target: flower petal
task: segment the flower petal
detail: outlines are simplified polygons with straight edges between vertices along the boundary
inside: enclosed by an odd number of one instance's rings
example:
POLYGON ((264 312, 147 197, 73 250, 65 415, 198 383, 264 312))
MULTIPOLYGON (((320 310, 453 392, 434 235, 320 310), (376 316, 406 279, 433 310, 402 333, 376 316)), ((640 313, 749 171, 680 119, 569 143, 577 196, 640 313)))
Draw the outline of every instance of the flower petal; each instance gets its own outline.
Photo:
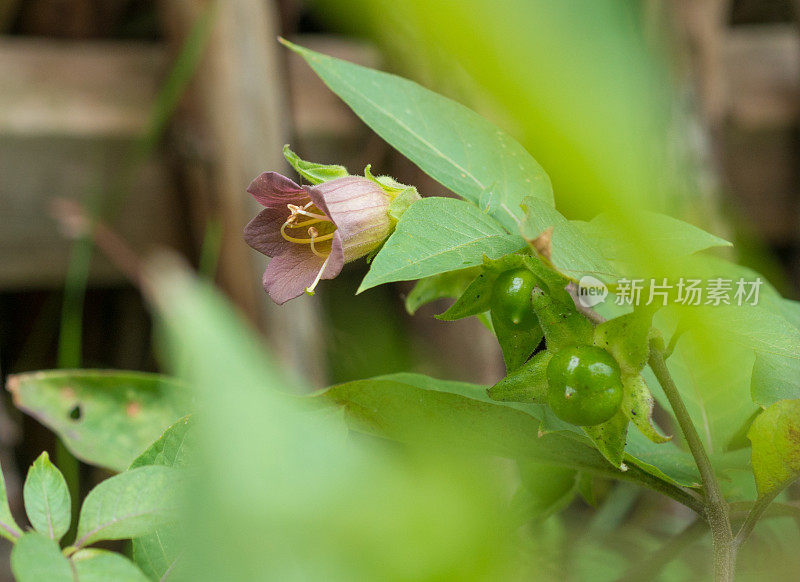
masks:
POLYGON ((297 204, 302 205, 308 198, 306 191, 300 186, 288 178, 276 172, 264 172, 255 179, 251 183, 247 190, 255 199, 258 203, 266 207, 271 207, 286 206, 286 204, 297 204))
POLYGON ((282 254, 285 250, 294 245, 282 237, 280 230, 289 215, 289 210, 285 207, 269 207, 263 210, 249 222, 244 231, 244 238, 248 245, 259 252, 269 257, 274 257, 282 254))
MULTIPOLYGON (((262 281, 264 289, 277 304, 282 304, 303 294, 306 288, 312 285, 324 263, 326 259, 315 255, 307 245, 290 244, 285 251, 271 260, 267 266, 262 281)), ((344 263, 341 240, 336 232, 332 241, 331 253, 321 279, 333 279, 340 273, 344 263)))
POLYGON ((381 186, 368 178, 356 176, 348 176, 319 184, 308 188, 308 195, 317 207, 330 217, 341 235, 346 263, 365 255, 379 246, 391 232, 392 226, 388 213, 388 209, 391 199, 381 186))

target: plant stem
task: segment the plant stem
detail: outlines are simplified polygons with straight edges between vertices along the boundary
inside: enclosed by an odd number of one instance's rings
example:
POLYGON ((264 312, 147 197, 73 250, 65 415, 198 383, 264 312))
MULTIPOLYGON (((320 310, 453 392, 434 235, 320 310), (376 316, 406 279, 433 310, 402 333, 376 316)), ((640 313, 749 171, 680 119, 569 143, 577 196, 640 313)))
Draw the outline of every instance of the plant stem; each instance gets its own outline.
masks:
POLYGON ((747 539, 752 532, 755 526, 771 503, 781 490, 777 487, 773 494, 763 497, 757 500, 752 506, 734 540, 735 549, 738 549, 747 539))
POLYGON ((715 581, 720 582, 728 582, 734 580, 734 568, 736 556, 736 547, 731 527, 728 506, 723 496, 706 451, 677 388, 667 368, 663 353, 651 341, 651 351, 649 363, 668 400, 699 471, 704 488, 705 516, 711 529, 714 552, 714 563, 715 581))

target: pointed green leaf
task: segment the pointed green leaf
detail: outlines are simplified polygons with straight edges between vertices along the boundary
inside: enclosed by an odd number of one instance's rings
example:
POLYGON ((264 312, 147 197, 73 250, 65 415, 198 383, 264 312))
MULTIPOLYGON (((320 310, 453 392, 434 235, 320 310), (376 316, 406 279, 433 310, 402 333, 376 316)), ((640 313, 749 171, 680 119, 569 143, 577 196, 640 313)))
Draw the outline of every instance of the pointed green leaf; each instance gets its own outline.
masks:
POLYGON ((7 386, 13 397, 15 405, 58 434, 72 453, 85 462, 121 472, 169 426, 191 410, 190 393, 184 385, 166 376, 136 372, 87 370, 60 370, 14 375, 9 377, 7 386))
POLYGON ((315 185, 338 178, 349 176, 348 170, 344 166, 338 165, 329 165, 305 161, 292 151, 287 143, 283 149, 284 156, 289 163, 297 172, 301 176, 310 184, 315 185))
POLYGON ((28 472, 23 489, 23 494, 27 515, 34 528, 40 533, 47 536, 56 541, 60 540, 68 530, 71 522, 71 503, 69 491, 65 479, 59 470, 51 463, 47 452, 43 452, 37 460, 33 463, 28 472))
POLYGON ((497 222, 471 204, 452 198, 433 197, 423 199, 411 205, 405 213, 393 233, 373 261, 370 269, 359 288, 359 292, 384 283, 406 280, 411 280, 482 264, 484 255, 497 258, 520 249, 524 244, 519 236, 507 234, 497 222))
POLYGON ((527 402, 541 404, 547 404, 547 382, 546 369, 552 355, 550 351, 540 351, 518 369, 509 374, 489 389, 488 394, 494 401, 527 402))
POLYGON ((518 142, 480 116, 459 104, 400 77, 369 69, 327 56, 284 41, 287 46, 302 56, 327 85, 352 108, 357 115, 384 139, 432 177, 457 194, 485 209, 511 232, 518 232, 517 222, 522 216, 520 205, 523 195, 534 196, 552 208, 553 196, 550 181, 543 169, 518 142))
POLYGON ((79 551, 72 556, 77 578, 81 582, 148 582, 148 577, 127 558, 121 554, 92 548, 79 551))
POLYGON ((412 316, 420 307, 438 299, 447 298, 459 298, 468 286, 481 272, 480 266, 468 268, 430 276, 419 280, 406 298, 405 305, 407 312, 412 316))
MULTIPOLYGON (((177 525, 167 525, 156 530, 149 534, 133 539, 132 544, 134 561, 149 577, 161 581, 171 580, 180 574, 177 567, 185 547, 184 543, 185 537, 181 535, 177 525)), ((185 417, 166 430, 162 437, 150 447, 132 464, 131 468, 154 465, 173 467, 185 467, 192 447, 192 423, 189 417, 185 417)))
POLYGON ((0 466, 0 537, 3 537, 13 542, 22 534, 11 513, 7 496, 4 476, 0 466))
POLYGON ((622 411, 637 428, 643 434, 654 443, 661 443, 669 441, 671 437, 663 435, 655 426, 652 419, 653 403, 653 397, 643 377, 638 374, 633 375, 623 374, 623 400, 621 406, 622 411))
POLYGON ((191 416, 186 416, 168 428, 161 437, 139 456, 131 465, 130 469, 154 465, 172 467, 184 467, 187 462, 187 454, 191 447, 190 437, 192 428, 191 416))
POLYGON ((69 561, 62 553, 56 541, 37 532, 33 531, 24 534, 17 541, 11 553, 11 566, 16 582, 74 582, 73 572, 69 561))
POLYGON ((800 476, 800 400, 781 400, 769 407, 754 420, 747 435, 752 444, 751 460, 759 497, 774 496, 800 476))
POLYGON ((101 540, 125 539, 145 535, 159 527, 174 521, 178 510, 176 490, 180 483, 178 470, 157 465, 134 469, 110 478, 96 486, 86 497, 81 511, 75 545, 79 547, 89 545, 101 540))

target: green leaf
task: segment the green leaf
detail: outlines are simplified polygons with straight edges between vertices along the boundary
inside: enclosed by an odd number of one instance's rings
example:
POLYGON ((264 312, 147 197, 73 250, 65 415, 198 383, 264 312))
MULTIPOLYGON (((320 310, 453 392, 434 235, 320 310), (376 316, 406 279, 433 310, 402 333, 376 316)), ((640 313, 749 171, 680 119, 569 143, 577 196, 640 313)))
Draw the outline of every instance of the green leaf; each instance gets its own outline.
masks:
POLYGON ((636 258, 641 256, 642 244, 648 248, 667 249, 673 257, 693 254, 709 248, 731 246, 731 243, 690 224, 664 214, 638 211, 635 218, 645 238, 632 241, 630 236, 614 220, 608 213, 600 214, 587 223, 578 223, 578 228, 587 235, 601 251, 604 258, 613 262, 636 262, 636 258))
MULTIPOLYGON (((159 528, 149 534, 133 539, 132 544, 134 561, 147 575, 156 580, 163 581, 179 576, 177 565, 185 548, 185 538, 175 524, 159 528)), ((131 468, 154 465, 181 468, 186 466, 192 445, 193 424, 188 416, 182 419, 166 430, 162 437, 158 440, 133 462, 131 468)))
POLYGON ((33 531, 24 534, 17 541, 11 553, 11 566, 16 582, 74 582, 73 572, 68 559, 62 554, 57 542, 37 532, 33 531))
POLYGON ((669 441, 671 437, 665 436, 655 427, 652 420, 653 404, 653 397, 643 377, 638 374, 633 375, 623 374, 623 400, 621 406, 622 411, 627 417, 638 429, 644 435, 654 443, 661 443, 669 441))
POLYGON ((419 280, 406 298, 405 305, 407 311, 411 316, 421 307, 438 299, 447 298, 457 298, 462 295, 467 287, 481 272, 480 267, 470 267, 470 268, 433 275, 419 280))
POLYGON ((166 376, 127 371, 68 370, 39 372, 9 376, 7 387, 12 394, 15 405, 58 434, 72 453, 85 462, 117 471, 122 471, 169 426, 190 411, 190 394, 184 385, 166 376))
POLYGON ((65 535, 69 528, 71 521, 71 503, 69 491, 65 479, 61 473, 51 462, 47 452, 43 452, 29 469, 23 489, 23 494, 26 511, 29 519, 34 528, 40 533, 58 542, 65 535))
POLYGON ((134 469, 107 479, 95 487, 87 496, 81 510, 75 544, 78 548, 102 540, 125 539, 141 536, 151 532, 159 527, 174 521, 177 511, 176 487, 180 484, 179 473, 176 469, 160 466, 148 466, 134 469))
POLYGON ((520 249, 524 244, 518 236, 507 234, 497 222, 471 204, 452 198, 431 197, 423 199, 411 205, 402 217, 395 230, 373 261, 370 269, 359 288, 358 293, 384 283, 405 280, 411 280, 482 264, 484 255, 496 258, 520 249))
POLYGON ((147 576, 128 559, 122 555, 113 552, 91 548, 82 550, 74 554, 72 558, 77 575, 77 579, 81 582, 148 582, 147 576))
POLYGON ((11 513, 7 496, 4 476, 0 466, 0 536, 5 538, 13 542, 22 534, 11 513))
MULTIPOLYGON (((541 433, 540 425, 545 413, 542 405, 494 402, 487 396, 485 387, 464 383, 439 380, 416 374, 395 374, 333 386, 315 397, 341 405, 345 408, 351 429, 403 441, 456 447, 469 450, 588 471, 596 474, 643 483, 641 466, 649 474, 666 483, 692 484, 698 481, 690 455, 670 445, 639 444, 637 451, 642 457, 625 456, 629 469, 624 472, 608 463, 583 435, 569 430, 541 433)), ((609 441, 605 448, 611 452, 613 443, 609 441)))
POLYGON ((769 406, 780 400, 787 399, 800 399, 800 358, 792 358, 766 351, 757 352, 753 368, 750 388, 753 401, 761 406, 769 406))
POLYGON ((185 467, 187 462, 187 456, 190 449, 190 436, 192 428, 191 416, 186 416, 168 428, 161 437, 131 463, 130 469, 154 465, 172 467, 185 467))
POLYGON ((628 429, 628 417, 620 410, 609 420, 599 425, 581 427, 592 440, 598 449, 609 462, 616 467, 623 468, 624 454, 628 429))
POLYGON ((747 435, 752 444, 751 460, 759 497, 774 496, 800 476, 800 400, 781 400, 769 407, 754 420, 747 435))
POLYGON ((181 579, 182 574, 181 569, 183 562, 181 558, 186 550, 186 537, 177 526, 167 526, 158 529, 152 533, 133 539, 132 552, 133 558, 137 566, 150 578, 162 582, 181 579))
POLYGON ((598 325, 594 331, 594 345, 605 349, 615 358, 623 372, 632 375, 639 374, 647 363, 650 351, 649 340, 653 312, 648 309, 638 309, 633 312, 606 321, 598 325))
POLYGON ((570 469, 526 461, 519 461, 519 468, 522 485, 511 500, 511 511, 518 515, 520 523, 524 523, 532 519, 541 520, 565 508, 574 498, 576 491, 576 481, 577 471, 570 469))
POLYGON ((533 240, 549 228, 553 228, 551 243, 551 261, 558 270, 576 280, 584 275, 590 275, 607 282, 612 282, 616 277, 616 270, 603 256, 596 242, 584 233, 578 223, 568 220, 550 205, 531 197, 525 197, 524 204, 526 212, 521 228, 523 236, 526 240, 533 240))
POLYGON ((527 402, 539 404, 546 404, 548 387, 546 372, 547 366, 552 356, 551 352, 545 350, 536 354, 522 366, 502 379, 488 390, 488 394, 493 400, 515 402, 527 402))
POLYGON ((544 335, 541 327, 537 325, 528 330, 520 330, 503 322, 503 317, 495 317, 493 310, 491 316, 491 322, 501 348, 507 372, 510 373, 516 370, 526 362, 537 347, 541 342, 544 335))
POLYGON ((553 197, 550 181, 543 169, 519 143, 480 116, 459 104, 400 77, 369 69, 317 53, 284 41, 287 46, 302 56, 326 84, 353 109, 356 114, 379 135, 433 178, 457 194, 485 209, 511 232, 518 232, 517 222, 522 216, 520 205, 523 196, 530 195, 552 207, 553 197))
POLYGON ((338 165, 329 165, 311 162, 303 160, 293 152, 288 144, 283 146, 283 152, 284 156, 289 163, 297 172, 301 176, 310 184, 315 185, 338 178, 345 177, 350 175, 348 171, 344 166, 338 165))

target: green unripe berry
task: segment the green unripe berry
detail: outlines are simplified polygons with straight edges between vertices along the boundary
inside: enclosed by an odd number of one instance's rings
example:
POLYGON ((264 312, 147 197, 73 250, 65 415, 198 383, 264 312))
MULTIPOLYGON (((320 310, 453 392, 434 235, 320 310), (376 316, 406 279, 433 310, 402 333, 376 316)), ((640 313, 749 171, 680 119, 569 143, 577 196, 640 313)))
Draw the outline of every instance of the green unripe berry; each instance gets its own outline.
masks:
POLYGON ((548 402, 551 408, 560 419, 575 425, 584 426, 597 425, 607 421, 614 416, 619 409, 623 398, 623 389, 619 365, 609 353, 601 348, 589 345, 568 346, 555 353, 548 364, 547 370, 548 390, 548 402))
POLYGON ((531 303, 531 296, 534 288, 541 285, 537 277, 530 271, 526 269, 514 269, 500 274, 494 284, 492 295, 492 309, 493 317, 499 317, 508 326, 520 330, 528 330, 538 325, 538 319, 531 303))

